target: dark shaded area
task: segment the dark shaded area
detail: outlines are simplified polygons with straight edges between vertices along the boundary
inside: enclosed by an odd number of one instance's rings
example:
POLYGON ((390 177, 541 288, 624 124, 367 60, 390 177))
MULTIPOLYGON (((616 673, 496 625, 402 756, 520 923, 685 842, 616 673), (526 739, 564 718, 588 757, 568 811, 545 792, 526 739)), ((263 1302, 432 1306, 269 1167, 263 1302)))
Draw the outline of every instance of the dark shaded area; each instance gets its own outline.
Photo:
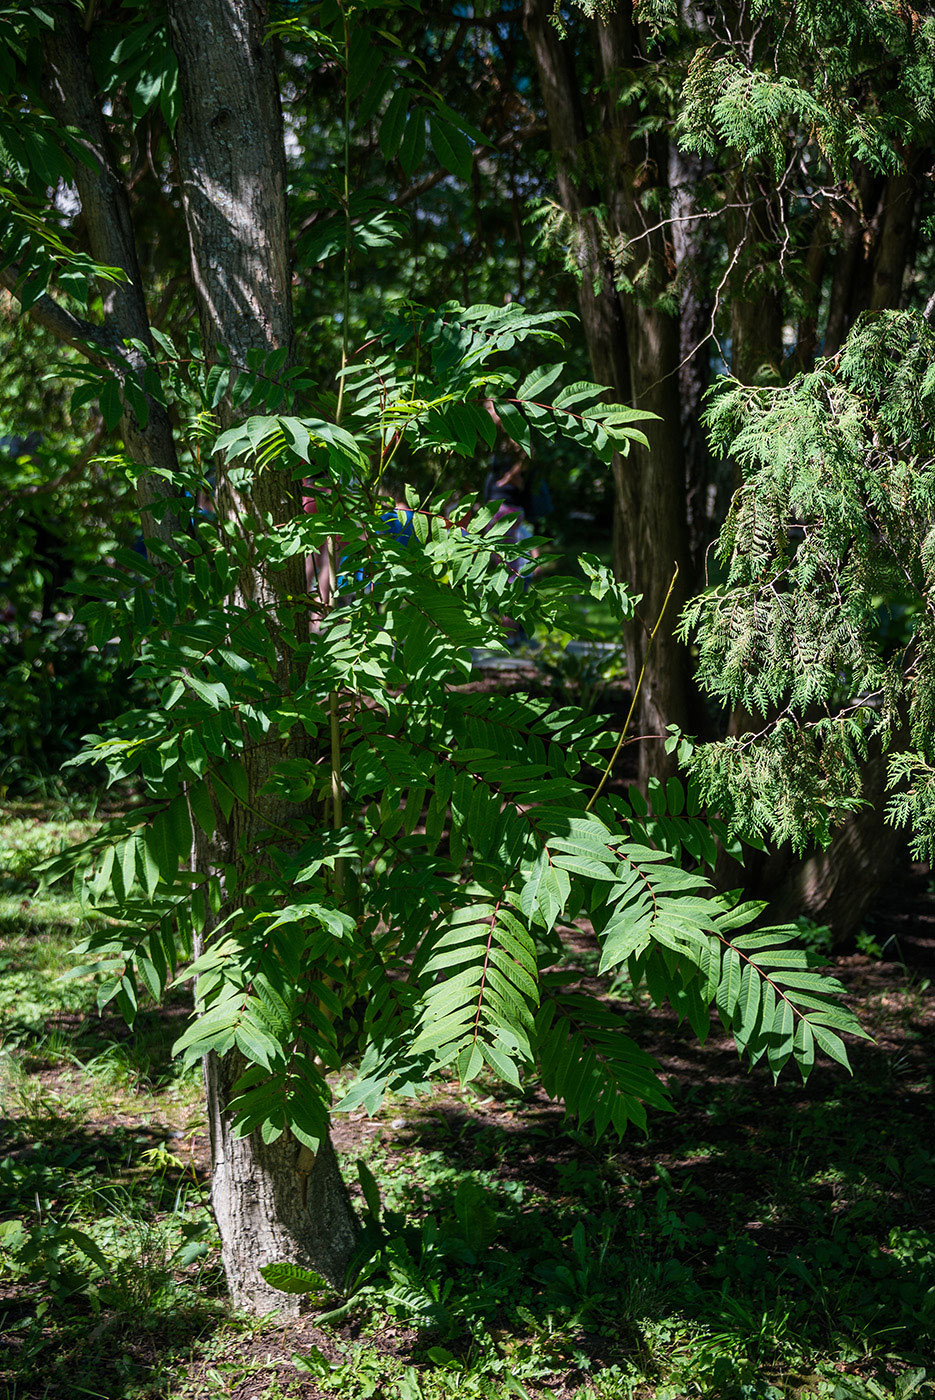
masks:
MULTIPOLYGON (((338 1364, 343 1346, 360 1338, 417 1369, 439 1345, 461 1366, 477 1365, 477 1336, 492 1335, 525 1356, 533 1342, 554 1367, 549 1393, 569 1397, 606 1365, 637 1363, 647 1375, 669 1375, 678 1347, 710 1347, 710 1393, 732 1398, 786 1394, 814 1382, 804 1357, 840 1354, 842 1373, 883 1382, 931 1359, 935 1330, 935 1136, 931 1098, 935 1016, 930 986, 935 920, 892 907, 906 965, 854 956, 835 965, 877 1041, 854 1047, 855 1078, 822 1063, 805 1087, 791 1074, 774 1087, 764 1071, 747 1071, 719 1031, 703 1047, 669 1014, 620 998, 626 1027, 661 1063, 678 1111, 652 1118, 649 1138, 596 1144, 563 1126, 562 1112, 538 1093, 483 1086, 480 1104, 452 1090, 399 1117, 398 1106, 374 1122, 340 1120, 335 1137, 350 1166, 364 1149, 403 1210, 387 1292, 362 1302, 333 1333, 308 1318, 289 1330, 272 1324, 216 1348, 216 1274, 196 1309, 91 1318, 80 1341, 70 1336, 69 1373, 49 1330, 8 1306, 3 1326, 14 1347, 34 1346, 35 1388, 19 1386, 17 1396, 90 1393, 71 1387, 71 1375, 96 1376, 97 1394, 161 1393, 156 1378, 184 1352, 192 1356, 188 1395, 208 1396, 221 1377, 236 1400, 263 1396, 274 1381, 307 1400, 322 1393, 313 1376, 294 1370, 293 1352, 338 1364)), ((53 1123, 37 1118, 2 1125, 21 1179, 10 1203, 26 1208, 34 1191, 64 1204, 88 1174, 120 1180, 127 1161, 167 1136, 159 1127, 53 1123)), ((163 1208, 179 1181, 165 1176, 163 1208)))
MULTIPOLYGON (((178 1146, 165 1126, 107 1120, 84 1123, 39 1111, 13 1120, 0 1118, 0 1138, 6 1151, 0 1162, 0 1194, 3 1215, 22 1218, 32 1240, 17 1256, 19 1276, 0 1285, 0 1382, 8 1384, 4 1394, 26 1397, 88 1395, 114 1398, 149 1393, 147 1384, 162 1371, 162 1357, 185 1351, 227 1310, 223 1276, 216 1266, 204 1271, 183 1267, 167 1253, 147 1252, 148 1225, 179 1209, 193 1184, 193 1170, 166 1159, 162 1170, 147 1168, 144 1153, 178 1146), (106 1274, 89 1276, 87 1262, 69 1229, 92 1198, 100 1215, 126 1219, 125 1231, 139 1241, 138 1257, 119 1260, 106 1274)), ((193 1222, 190 1233, 196 1239, 204 1228, 193 1222)))
POLYGON ((334 1137, 351 1164, 366 1142, 407 1221, 391 1219, 384 1292, 362 1304, 333 1332, 302 1324, 291 1334, 267 1328, 230 1358, 231 1396, 246 1400, 263 1395, 274 1376, 291 1394, 312 1400, 322 1392, 283 1356, 273 1369, 250 1370, 257 1353, 304 1352, 311 1368, 337 1364, 359 1338, 419 1369, 445 1348, 455 1368, 479 1366, 479 1337, 493 1337, 520 1361, 534 1344, 553 1366, 545 1391, 569 1400, 608 1366, 639 1366, 649 1395, 654 1377, 671 1393, 680 1355, 690 1356, 697 1392, 733 1400, 817 1393, 819 1358, 837 1357, 838 1395, 869 1396, 871 1383, 890 1389, 914 1367, 930 1367, 935 1337, 935 1138, 931 1093, 935 1056, 935 1008, 927 975, 933 964, 935 922, 926 886, 922 918, 905 911, 904 965, 855 955, 835 965, 876 1040, 853 1047, 854 1077, 821 1063, 804 1087, 796 1074, 773 1085, 763 1070, 747 1071, 718 1030, 704 1048, 669 1014, 623 999, 619 1004, 629 1032, 660 1060, 677 1112, 652 1118, 649 1137, 597 1143, 563 1125, 563 1113, 534 1089, 525 1094, 486 1084, 476 1095, 442 1094, 402 1118, 339 1123, 334 1137))
MULTIPOLYGON (((873 1016, 878 1043, 854 1048, 855 1079, 822 1064, 805 1087, 790 1076, 774 1088, 764 1073, 748 1072, 722 1037, 702 1048, 665 1013, 630 1010, 627 1029, 663 1064, 678 1111, 653 1120, 649 1140, 592 1146, 582 1135, 561 1133, 561 1115, 536 1096, 524 1102, 496 1095, 496 1107, 473 1116, 451 1103, 415 1120, 403 1146, 439 1152, 459 1171, 483 1170, 523 1188, 522 1207, 497 1199, 499 1239, 465 1276, 466 1304, 476 1309, 485 1289, 494 1289, 499 1314, 519 1292, 530 1291, 530 1310, 563 1310, 582 1347, 589 1347, 587 1319, 606 1325, 608 1319, 662 1318, 680 1310, 714 1328, 729 1313, 740 1319, 784 1318, 790 1331, 824 1349, 843 1337, 925 1361, 935 1340, 935 1131, 930 1093, 935 1054, 925 985, 894 976, 894 968, 854 958, 840 972, 873 1016), (585 1246, 577 1267, 573 1231, 583 1226, 585 1246)), ((626 1326, 616 1340, 600 1343, 604 1361, 627 1356, 626 1326)), ((413 1201, 433 1208, 413 1178, 413 1201)), ((771 1360, 781 1367, 782 1351, 777 1337, 771 1360)))

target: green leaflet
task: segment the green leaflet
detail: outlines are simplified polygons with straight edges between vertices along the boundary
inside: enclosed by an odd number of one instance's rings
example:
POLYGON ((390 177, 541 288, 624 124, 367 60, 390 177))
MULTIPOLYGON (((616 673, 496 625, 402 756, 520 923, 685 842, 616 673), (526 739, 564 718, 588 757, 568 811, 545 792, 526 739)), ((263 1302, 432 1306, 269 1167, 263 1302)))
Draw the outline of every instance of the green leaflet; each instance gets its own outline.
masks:
POLYGON ((260 1272, 265 1280, 273 1287, 285 1293, 304 1295, 328 1291, 329 1285, 321 1276, 298 1265, 282 1262, 278 1262, 262 1266, 260 1272))
MULTIPOLYGON (((458 911, 431 937, 431 952, 422 969, 423 991, 418 1031, 413 1047, 414 1054, 431 1050, 440 1065, 455 1061, 462 1081, 475 1077, 484 1064, 483 1044, 494 1048, 487 1062, 508 1061, 515 1064, 514 1055, 501 1038, 503 1029, 521 1033, 521 1047, 532 1025, 532 1012, 538 1002, 538 971, 535 947, 524 924, 502 903, 481 902, 458 911), (430 974, 451 968, 459 970, 432 984, 430 974)), ((515 1079, 515 1069, 508 1077, 515 1079)))
POLYGON ((558 978, 550 978, 547 984, 553 991, 544 1000, 537 1021, 541 1073, 546 1091, 564 1101, 569 1114, 575 1116, 581 1126, 591 1122, 598 1138, 610 1126, 621 1137, 630 1121, 645 1130, 645 1103, 664 1110, 670 1106, 658 1078, 656 1064, 623 1033, 614 1014, 594 998, 562 992, 558 978))

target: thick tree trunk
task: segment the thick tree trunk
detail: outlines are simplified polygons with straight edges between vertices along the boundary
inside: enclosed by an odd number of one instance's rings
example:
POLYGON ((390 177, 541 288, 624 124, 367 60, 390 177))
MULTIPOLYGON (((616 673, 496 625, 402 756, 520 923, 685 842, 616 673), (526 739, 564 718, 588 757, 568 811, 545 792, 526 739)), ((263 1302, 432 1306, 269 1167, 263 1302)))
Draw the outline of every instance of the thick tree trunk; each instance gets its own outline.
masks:
POLYGON ((689 657, 673 630, 692 583, 686 507, 686 461, 683 437, 680 373, 681 351, 679 318, 660 306, 661 293, 670 291, 675 271, 675 253, 671 228, 650 228, 660 221, 647 211, 669 209, 669 142, 659 133, 633 142, 619 88, 638 57, 631 15, 623 7, 592 23, 602 88, 600 165, 605 174, 604 202, 612 222, 612 235, 630 240, 641 274, 639 292, 619 293, 627 333, 631 403, 658 416, 646 429, 650 449, 634 446, 615 477, 629 477, 629 498, 636 506, 618 533, 617 571, 644 595, 640 611, 645 626, 628 639, 629 668, 634 679, 645 668, 638 709, 639 775, 643 784, 652 774, 666 775, 675 764, 665 756, 662 742, 669 724, 687 725, 689 717, 689 657), (676 570, 677 574, 665 617, 650 648, 649 634, 661 613, 676 570))
POLYGON ((725 294, 730 300, 730 365, 732 374, 743 384, 777 382, 781 377, 783 357, 783 301, 781 288, 771 282, 769 271, 763 267, 761 248, 774 238, 781 220, 776 196, 765 195, 757 182, 739 174, 734 182, 733 197, 737 207, 727 213, 728 265, 732 270, 725 294))
POLYGON ((691 583, 687 533, 685 468, 679 397, 679 338, 677 321, 665 312, 633 305, 627 317, 631 350, 631 402, 658 415, 659 421, 646 425, 649 450, 637 446, 614 467, 619 497, 636 505, 622 522, 617 541, 616 571, 644 595, 639 609, 644 625, 627 638, 628 669, 634 683, 645 665, 638 707, 639 777, 642 784, 653 774, 665 775, 671 767, 662 746, 668 724, 688 724, 688 656, 673 632, 691 583), (679 571, 665 616, 650 650, 650 633, 660 616, 677 566, 679 571))
POLYGON ((804 307, 796 328, 796 340, 793 361, 794 372, 800 372, 812 369, 819 346, 818 325, 824 270, 828 255, 830 240, 830 212, 826 202, 815 214, 805 266, 804 293, 804 307))
POLYGON ((900 307, 903 282, 913 237, 918 187, 914 172, 911 168, 890 177, 886 184, 881 203, 880 231, 874 259, 868 306, 871 311, 900 307))
MULTIPOLYGON (((266 43, 267 5, 256 0, 169 0, 169 19, 180 71, 179 169, 205 348, 209 358, 223 348, 235 364, 245 365, 250 349, 292 351, 293 332, 283 132, 273 46, 266 43)), ((255 1133, 241 1139, 232 1135, 228 1107, 242 1064, 230 1054, 221 1060, 211 1056, 204 1067, 213 1155, 212 1203, 221 1235, 225 1268, 234 1303, 254 1311, 297 1312, 298 1300, 270 1290, 258 1272, 266 1262, 285 1261, 311 1266, 340 1285, 355 1245, 357 1222, 329 1140, 314 1155, 287 1132, 270 1146, 255 1133)), ((258 473, 248 496, 232 488, 219 462, 219 510, 248 534, 261 528, 265 514, 279 523, 299 509, 295 486, 286 472, 268 469, 258 473)), ((234 862, 255 847, 267 820, 289 821, 272 800, 259 795, 273 758, 268 747, 244 754, 251 790, 250 809, 235 809, 236 830, 221 831, 219 839, 234 862)), ((290 569, 242 580, 245 598, 273 604, 278 596, 299 596, 305 589, 304 560, 296 556, 290 569)), ((282 649, 281 685, 294 683, 290 650, 282 649)))
POLYGON ((666 182, 669 151, 663 142, 650 161, 636 160, 629 150, 628 133, 615 100, 614 81, 630 60, 629 19, 621 13, 595 25, 593 33, 606 94, 599 135, 589 134, 569 44, 558 36, 548 0, 526 0, 524 23, 536 67, 548 123, 560 204, 569 216, 580 275, 577 295, 594 378, 611 387, 617 399, 659 414, 659 421, 646 426, 651 451, 634 446, 628 457, 614 456, 614 561, 617 574, 643 595, 639 621, 625 635, 629 673, 633 684, 646 664, 634 732, 648 738, 640 745, 640 778, 668 769, 661 741, 667 724, 687 722, 688 656, 672 632, 689 583, 685 483, 678 370, 680 355, 678 320, 655 305, 656 294, 671 272, 671 248, 659 234, 635 245, 637 259, 647 256, 655 269, 641 297, 618 292, 607 238, 643 238, 642 181, 666 182), (648 649, 649 634, 658 617, 676 565, 681 573, 651 653, 648 649), (607 211, 608 227, 602 230, 595 211, 600 204, 607 211))
POLYGON ((775 291, 767 291, 757 297, 750 297, 739 291, 731 301, 730 321, 731 329, 731 371, 740 382, 748 385, 765 382, 776 382, 780 379, 783 356, 782 332, 783 322, 781 299, 775 291))
POLYGON ((314 1154, 287 1132, 272 1144, 265 1144, 258 1134, 235 1138, 226 1109, 235 1081, 247 1066, 235 1051, 219 1059, 214 1053, 205 1058, 204 1067, 212 1157, 211 1203, 220 1232, 223 1263, 233 1305, 259 1314, 275 1310, 293 1315, 299 1311, 299 1301, 268 1286, 259 1272, 266 1263, 286 1261, 313 1267, 339 1289, 344 1285, 347 1266, 357 1241, 357 1225, 333 1148, 327 1138, 314 1154))

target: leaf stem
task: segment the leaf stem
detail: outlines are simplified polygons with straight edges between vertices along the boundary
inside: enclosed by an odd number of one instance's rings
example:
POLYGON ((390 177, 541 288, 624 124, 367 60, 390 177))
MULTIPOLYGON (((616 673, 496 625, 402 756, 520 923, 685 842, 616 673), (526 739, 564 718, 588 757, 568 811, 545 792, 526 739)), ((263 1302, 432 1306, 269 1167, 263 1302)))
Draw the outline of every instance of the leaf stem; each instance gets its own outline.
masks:
POLYGON ((624 743, 626 734, 636 706, 648 661, 654 641, 663 619, 679 573, 679 567, 677 562, 658 617, 650 635, 645 651, 641 668, 622 730, 613 753, 598 784, 587 805, 586 810, 590 811, 607 782, 624 743))
POLYGON ((344 36, 344 65, 345 73, 344 90, 343 205, 345 220, 345 239, 343 280, 341 369, 335 418, 337 423, 341 423, 345 388, 345 372, 349 357, 349 328, 348 324, 350 295, 351 225, 349 204, 350 190, 350 99, 349 95, 350 33, 347 9, 342 5, 342 13, 344 36))

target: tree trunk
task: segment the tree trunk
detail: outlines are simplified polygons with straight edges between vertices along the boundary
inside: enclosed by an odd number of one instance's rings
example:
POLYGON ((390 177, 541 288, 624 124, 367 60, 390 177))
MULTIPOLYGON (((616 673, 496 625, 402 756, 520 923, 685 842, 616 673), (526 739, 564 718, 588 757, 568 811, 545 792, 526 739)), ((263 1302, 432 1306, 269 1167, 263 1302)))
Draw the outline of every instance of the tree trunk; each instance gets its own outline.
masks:
POLYGON ((868 306, 871 311, 899 307, 902 299, 902 288, 913 235, 918 183, 911 168, 889 177, 882 198, 879 236, 874 261, 868 306))
POLYGON ((868 304, 871 277, 868 261, 873 244, 875 216, 871 219, 867 213, 877 210, 883 187, 882 181, 864 168, 858 171, 854 193, 854 207, 845 204, 840 214, 841 229, 834 258, 827 323, 823 347, 823 353, 829 356, 838 353, 855 318, 868 304))
MULTIPOLYGON (((801 860, 786 850, 776 851, 761 861, 752 860, 747 867, 760 896, 770 900, 769 917, 780 922, 803 915, 830 927, 835 950, 850 946, 872 901, 894 871, 907 846, 907 833, 886 823, 885 759, 878 755, 868 762, 863 777, 864 795, 869 805, 850 815, 827 848, 801 860)), ((859 189, 863 200, 869 202, 871 189, 878 191, 878 202, 866 232, 873 240, 863 245, 856 213, 850 216, 835 267, 829 312, 828 349, 839 350, 859 311, 898 308, 914 230, 918 185, 913 167, 890 177, 881 188, 864 179, 859 189)), ((748 715, 732 716, 733 733, 750 727, 748 715)))
MULTIPOLYGON (((62 124, 77 132, 88 161, 75 161, 75 177, 91 255, 99 263, 121 269, 126 274, 127 282, 102 282, 101 290, 106 330, 108 362, 122 378, 142 372, 144 358, 122 342, 132 338, 153 349, 126 188, 115 159, 106 123, 100 106, 85 33, 76 10, 71 5, 56 8, 54 24, 44 41, 45 79, 50 109, 62 124)), ((128 454, 135 463, 173 474, 178 466, 171 424, 165 408, 150 397, 148 421, 142 425, 125 402, 119 430, 128 454)), ((139 479, 137 489, 144 534, 170 539, 176 524, 161 503, 178 493, 165 476, 145 474, 139 479)))
POLYGON ((614 82, 631 60, 629 18, 614 14, 592 30, 607 95, 599 135, 589 134, 569 43, 558 36, 548 0, 526 0, 524 21, 539 80, 555 163, 559 202, 569 217, 579 271, 578 300, 594 377, 611 388, 617 400, 657 413, 660 420, 645 427, 651 451, 633 445, 629 455, 613 457, 615 573, 643 595, 640 618, 624 636, 632 685, 645 667, 636 719, 636 733, 641 736, 639 772, 642 781, 669 768, 661 741, 668 723, 686 724, 688 712, 688 655, 672 632, 689 584, 684 458, 679 391, 679 327, 677 318, 661 310, 655 300, 671 271, 671 246, 658 234, 634 245, 638 260, 647 256, 653 270, 640 296, 619 292, 609 244, 616 239, 643 239, 644 227, 641 199, 649 183, 666 183, 669 151, 663 140, 648 163, 630 153, 628 131, 615 99, 614 82), (648 648, 649 634, 658 617, 677 564, 681 573, 652 650, 648 648), (608 226, 602 228, 596 211, 599 205, 607 211, 608 226))
MULTIPOLYGON (((250 349, 292 351, 293 331, 283 131, 273 47, 266 43, 267 5, 256 0, 169 0, 169 21, 178 62, 181 97, 178 137, 180 178, 206 355, 211 358, 223 348, 234 364, 244 365, 250 349)), ((314 1155, 287 1132, 270 1146, 256 1133, 242 1139, 232 1136, 228 1107, 233 1086, 243 1067, 236 1055, 207 1058, 205 1073, 213 1159, 212 1202, 221 1235, 225 1268, 234 1303, 259 1313, 274 1307, 290 1315, 298 1310, 298 1300, 270 1290, 258 1273, 264 1262, 281 1261, 311 1266, 340 1286, 353 1251, 358 1225, 329 1140, 314 1155)), ((292 517, 300 506, 289 473, 268 468, 257 475, 248 497, 233 488, 219 462, 219 511, 246 532, 263 529, 264 514, 279 522, 292 517)), ((272 799, 258 796, 275 756, 267 747, 244 753, 251 794, 249 808, 234 809, 235 830, 220 831, 217 841, 227 850, 205 855, 205 864, 222 864, 221 855, 240 863, 264 831, 267 820, 289 820, 272 799)), ((304 562, 298 555, 287 570, 243 580, 244 597, 262 603, 305 592, 304 562)), ((283 646, 279 679, 284 688, 296 683, 290 649, 283 646)))
POLYGON ((775 290, 764 290, 761 295, 750 297, 739 289, 731 301, 730 317, 731 333, 731 372, 741 383, 749 385, 766 382, 774 383, 780 381, 783 356, 782 334, 783 318, 781 299, 775 290))
POLYGON ((692 217, 697 213, 694 192, 703 179, 703 164, 696 155, 684 153, 673 142, 669 152, 669 181, 672 203, 672 241, 674 262, 678 272, 679 312, 679 378, 682 439, 685 461, 686 516, 692 573, 691 586, 695 589, 703 578, 706 550, 726 512, 731 492, 730 485, 724 492, 723 471, 719 471, 710 451, 702 421, 706 394, 711 382, 711 360, 709 341, 712 307, 710 299, 699 294, 705 225, 692 217))
POLYGON ((865 765, 863 793, 869 804, 850 816, 829 847, 795 863, 791 870, 780 852, 765 863, 763 898, 769 898, 768 918, 781 923, 803 915, 831 928, 833 949, 839 951, 851 945, 875 896, 891 876, 909 844, 905 829, 893 827, 884 821, 886 798, 886 760, 878 754, 865 765))
POLYGON ((805 264, 804 293, 804 307, 796 328, 796 338, 793 359, 793 369, 796 373, 812 369, 819 346, 818 325, 824 271, 830 245, 830 210, 826 201, 815 213, 805 264))
POLYGON ((211 1203, 220 1234, 223 1264, 233 1305, 260 1314, 274 1310, 291 1315, 299 1313, 299 1300, 269 1287, 259 1272, 267 1262, 291 1262, 314 1268, 339 1289, 344 1285, 347 1267, 357 1241, 357 1224, 333 1148, 326 1137, 315 1155, 286 1131, 275 1143, 265 1144, 258 1133, 245 1137, 233 1136, 226 1107, 232 1096, 232 1088, 247 1063, 234 1051, 221 1058, 212 1053, 205 1058, 204 1069, 212 1158, 211 1203))

